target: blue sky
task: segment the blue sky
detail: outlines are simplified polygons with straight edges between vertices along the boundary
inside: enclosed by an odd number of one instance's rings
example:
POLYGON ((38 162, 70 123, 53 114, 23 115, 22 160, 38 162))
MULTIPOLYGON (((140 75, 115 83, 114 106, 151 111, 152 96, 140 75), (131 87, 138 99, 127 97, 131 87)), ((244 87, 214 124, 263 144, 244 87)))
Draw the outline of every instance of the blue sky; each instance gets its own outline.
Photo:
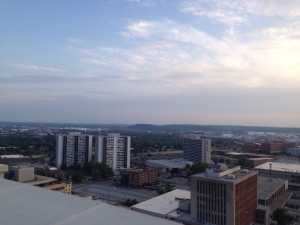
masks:
POLYGON ((0 2, 0 121, 109 123, 196 124, 223 124, 240 125, 300 127, 300 4, 298 0, 283 1, 279 0, 242 0, 236 1, 230 0, 157 0, 57 1, 7 1, 0 2))

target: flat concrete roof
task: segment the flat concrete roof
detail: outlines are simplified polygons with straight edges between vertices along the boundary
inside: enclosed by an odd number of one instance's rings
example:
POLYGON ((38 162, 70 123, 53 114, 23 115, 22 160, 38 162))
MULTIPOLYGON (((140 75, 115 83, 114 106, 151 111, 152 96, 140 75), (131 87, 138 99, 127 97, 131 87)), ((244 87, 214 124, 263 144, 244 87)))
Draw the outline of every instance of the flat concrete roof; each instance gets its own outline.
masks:
POLYGON ((269 178, 265 177, 262 177, 258 176, 258 199, 266 199, 268 198, 284 184, 287 180, 285 180, 277 178, 272 178, 272 183, 269 178))
POLYGON ((114 225, 118 224, 127 225, 137 224, 142 225, 169 225, 176 224, 176 222, 171 221, 132 211, 121 207, 110 205, 104 202, 91 200, 58 192, 52 191, 46 189, 12 181, 3 179, 0 179, 0 217, 1 225, 17 225, 21 224, 26 225, 80 225, 84 224, 95 225, 114 225))
POLYGON ((35 174, 34 176, 36 179, 37 180, 27 181, 23 183, 29 184, 35 186, 33 185, 37 185, 51 182, 57 181, 57 179, 49 177, 38 175, 35 174))
POLYGON ((175 210, 178 209, 178 204, 184 199, 190 199, 190 191, 186 191, 177 189, 172 191, 156 197, 140 203, 136 205, 132 206, 132 210, 148 213, 155 214, 162 217, 175 210))
MULTIPOLYGON (((228 175, 232 174, 236 176, 235 177, 234 179, 229 179, 227 176, 227 175, 220 177, 215 177, 207 175, 206 172, 196 174, 191 177, 200 177, 210 179, 218 180, 218 181, 222 180, 228 182, 235 182, 251 174, 257 173, 256 171, 250 170, 245 170, 241 169, 234 172, 228 174, 228 175), (246 171, 248 172, 245 172, 246 171)), ((228 169, 225 171, 229 170, 231 169, 228 169)), ((224 172, 223 170, 222 172, 224 172)))
MULTIPOLYGON (((290 172, 296 173, 300 173, 300 166, 299 164, 285 163, 271 162, 272 166, 272 171, 290 172)), ((262 170, 270 170, 270 162, 268 162, 256 167, 255 168, 255 169, 262 170)))

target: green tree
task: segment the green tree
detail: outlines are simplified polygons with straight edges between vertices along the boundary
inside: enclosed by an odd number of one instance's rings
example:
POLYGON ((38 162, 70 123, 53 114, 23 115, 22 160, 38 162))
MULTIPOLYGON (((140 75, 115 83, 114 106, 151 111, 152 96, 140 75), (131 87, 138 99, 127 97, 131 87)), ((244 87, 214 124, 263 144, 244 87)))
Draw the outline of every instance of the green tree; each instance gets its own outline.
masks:
POLYGON ((134 198, 131 202, 131 205, 134 205, 140 203, 135 199, 134 198))
POLYGON ((172 174, 179 174, 180 172, 178 168, 172 168, 170 172, 172 174))
POLYGON ((192 174, 200 173, 205 171, 208 165, 207 163, 199 162, 195 164, 194 163, 191 169, 192 174))
POLYGON ((131 199, 130 198, 126 199, 126 200, 124 205, 127 206, 131 206, 131 199))
POLYGON ((81 181, 84 177, 84 176, 81 171, 75 170, 77 171, 74 171, 72 178, 73 181, 76 182, 81 182, 81 181))
POLYGON ((165 187, 164 189, 163 187, 157 190, 158 195, 161 195, 166 193, 165 187))
POLYGON ((165 188, 166 193, 167 192, 169 192, 173 190, 172 187, 168 186, 165 188))
POLYGON ((92 173, 92 176, 97 179, 100 177, 100 173, 99 169, 94 169, 92 173))
POLYGON ((273 211, 273 220, 277 221, 278 225, 286 225, 288 224, 290 220, 288 215, 286 214, 286 210, 278 208, 277 209, 273 211))
POLYGON ((188 171, 191 167, 191 165, 190 164, 186 164, 186 168, 188 171))
POLYGON ((114 171, 113 173, 112 167, 111 169, 109 166, 106 166, 102 172, 101 170, 102 175, 106 178, 115 176, 114 175, 114 171))

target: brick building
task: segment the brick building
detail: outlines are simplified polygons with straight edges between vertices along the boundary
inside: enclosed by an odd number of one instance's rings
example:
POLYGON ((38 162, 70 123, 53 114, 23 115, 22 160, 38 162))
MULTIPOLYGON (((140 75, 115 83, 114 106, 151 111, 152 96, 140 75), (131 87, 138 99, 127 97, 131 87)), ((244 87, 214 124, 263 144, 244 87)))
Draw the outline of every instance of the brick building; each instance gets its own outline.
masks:
POLYGON ((298 147, 297 144, 298 143, 287 142, 284 141, 280 142, 267 142, 261 143, 261 150, 265 152, 271 153, 275 153, 286 152, 287 148, 293 148, 298 147))
POLYGON ((145 169, 141 169, 131 170, 128 172, 129 181, 128 184, 131 185, 137 186, 141 186, 146 183, 151 183, 156 181, 158 177, 158 168, 152 168, 146 167, 145 169))

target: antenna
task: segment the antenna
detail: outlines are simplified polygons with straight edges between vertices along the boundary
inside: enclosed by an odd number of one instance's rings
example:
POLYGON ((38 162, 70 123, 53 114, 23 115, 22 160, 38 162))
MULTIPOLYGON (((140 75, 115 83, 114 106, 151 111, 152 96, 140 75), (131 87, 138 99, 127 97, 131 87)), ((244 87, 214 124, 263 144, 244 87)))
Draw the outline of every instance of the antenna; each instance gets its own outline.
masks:
POLYGON ((270 182, 272 182, 272 163, 268 164, 270 165, 270 172, 269 176, 270 178, 270 182))

